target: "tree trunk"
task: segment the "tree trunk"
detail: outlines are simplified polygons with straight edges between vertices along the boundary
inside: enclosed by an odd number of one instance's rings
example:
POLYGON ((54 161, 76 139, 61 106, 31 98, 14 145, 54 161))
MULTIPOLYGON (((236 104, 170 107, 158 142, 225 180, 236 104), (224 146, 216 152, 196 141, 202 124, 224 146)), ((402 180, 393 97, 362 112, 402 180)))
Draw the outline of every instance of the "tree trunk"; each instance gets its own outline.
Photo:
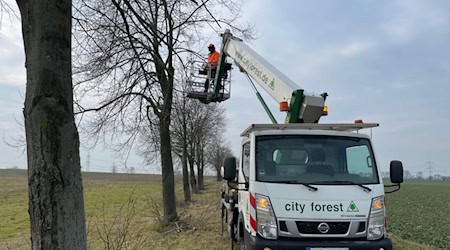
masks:
POLYGON ((216 181, 222 181, 222 177, 219 169, 218 171, 217 169, 216 174, 216 181))
POLYGON ((162 187, 164 214, 164 221, 169 222, 173 221, 177 219, 176 203, 175 190, 175 183, 171 151, 170 124, 170 113, 163 109, 161 113, 160 124, 161 151, 162 173, 162 187))
MULTIPOLYGON (((160 108, 161 110, 159 114, 160 130, 161 155, 162 173, 162 187, 164 214, 164 222, 170 222, 174 221, 178 218, 176 208, 175 185, 175 180, 173 166, 170 128, 173 97, 174 69, 172 64, 173 60, 173 47, 169 47, 167 53, 168 53, 166 63, 162 58, 159 50, 160 48, 160 41, 154 38, 153 43, 155 66, 156 74, 161 88, 163 99, 162 97, 163 103, 160 108)), ((171 32, 173 32, 173 23, 170 16, 166 16, 166 22, 169 26, 169 30, 167 38, 170 44, 173 40, 173 37, 171 32)), ((154 106, 155 109, 159 109, 154 106)))
POLYGON ((222 177, 220 170, 222 165, 220 161, 221 161, 220 156, 220 147, 217 147, 215 154, 214 166, 216 170, 216 179, 217 181, 221 181, 223 180, 222 177))
POLYGON ((185 135, 187 134, 184 134, 183 137, 183 143, 182 162, 183 181, 183 185, 184 197, 185 202, 190 202, 191 200, 191 194, 189 184, 189 176, 187 158, 187 150, 186 139, 185 135))
POLYGON ((31 239, 32 249, 87 249, 86 238, 84 204, 79 153, 79 136, 74 122, 71 59, 71 1, 43 0, 39 1, 17 0, 22 20, 22 28, 26 58, 27 81, 24 113, 27 148, 29 195, 29 210, 31 230, 31 239))
POLYGON ((198 189, 200 190, 204 190, 204 180, 203 176, 204 162, 204 157, 203 159, 204 153, 204 149, 202 144, 200 143, 198 147, 198 161, 197 166, 198 184, 198 189))
POLYGON ((182 145, 183 149, 182 154, 182 166, 183 180, 183 184, 184 198, 185 202, 190 202, 191 200, 191 192, 189 184, 189 175, 187 159, 187 130, 186 113, 184 112, 186 109, 186 98, 183 98, 183 112, 181 112, 182 118, 182 145))
POLYGON ((204 173, 203 168, 204 170, 204 164, 202 163, 198 169, 198 186, 199 190, 204 190, 204 173))
POLYGON ((196 194, 198 193, 197 182, 195 177, 194 164, 194 160, 192 154, 187 158, 189 159, 190 177, 190 182, 191 188, 193 193, 196 194))

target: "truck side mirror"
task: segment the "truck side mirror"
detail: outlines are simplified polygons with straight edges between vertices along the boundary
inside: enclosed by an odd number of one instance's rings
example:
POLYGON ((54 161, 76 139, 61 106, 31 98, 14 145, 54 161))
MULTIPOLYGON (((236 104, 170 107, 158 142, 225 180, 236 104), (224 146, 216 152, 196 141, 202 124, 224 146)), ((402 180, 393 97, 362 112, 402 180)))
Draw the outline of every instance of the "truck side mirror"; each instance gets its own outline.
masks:
POLYGON ((401 161, 393 160, 390 164, 390 180, 392 183, 399 184, 403 182, 403 168, 402 163, 401 161))
POLYGON ((230 181, 234 180, 236 176, 236 158, 234 157, 228 157, 226 158, 225 158, 223 166, 224 166, 224 170, 223 179, 230 181))

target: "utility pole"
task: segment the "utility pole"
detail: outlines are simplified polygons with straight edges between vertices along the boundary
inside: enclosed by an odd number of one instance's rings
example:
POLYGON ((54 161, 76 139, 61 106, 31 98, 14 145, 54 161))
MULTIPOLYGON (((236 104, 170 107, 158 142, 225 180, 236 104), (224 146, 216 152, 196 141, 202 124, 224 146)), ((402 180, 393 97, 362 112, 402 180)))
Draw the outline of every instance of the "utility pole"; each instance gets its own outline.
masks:
POLYGON ((434 162, 430 161, 430 159, 426 162, 424 163, 426 163, 428 167, 424 168, 427 170, 429 170, 429 180, 432 180, 432 171, 434 168, 433 169, 432 164, 434 164, 434 162))

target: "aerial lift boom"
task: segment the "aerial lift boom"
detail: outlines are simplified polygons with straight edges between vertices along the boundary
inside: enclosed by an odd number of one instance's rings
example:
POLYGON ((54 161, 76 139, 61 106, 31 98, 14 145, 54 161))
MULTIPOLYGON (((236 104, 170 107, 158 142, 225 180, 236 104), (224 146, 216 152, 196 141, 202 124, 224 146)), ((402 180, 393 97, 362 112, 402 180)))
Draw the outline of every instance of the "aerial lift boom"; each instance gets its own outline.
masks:
MULTIPOLYGON (((213 101, 223 101, 220 97, 220 92, 223 87, 222 82, 229 66, 227 68, 227 57, 232 58, 241 71, 245 73, 255 80, 271 97, 280 104, 280 111, 287 111, 286 123, 317 123, 321 116, 324 115, 324 104, 327 94, 325 93, 318 95, 305 93, 298 85, 277 69, 248 46, 240 39, 233 36, 228 29, 222 36, 222 44, 221 51, 213 86, 214 90, 209 98, 213 101)), ((276 123, 270 111, 262 98, 257 92, 258 97, 271 118, 273 123, 276 123)))

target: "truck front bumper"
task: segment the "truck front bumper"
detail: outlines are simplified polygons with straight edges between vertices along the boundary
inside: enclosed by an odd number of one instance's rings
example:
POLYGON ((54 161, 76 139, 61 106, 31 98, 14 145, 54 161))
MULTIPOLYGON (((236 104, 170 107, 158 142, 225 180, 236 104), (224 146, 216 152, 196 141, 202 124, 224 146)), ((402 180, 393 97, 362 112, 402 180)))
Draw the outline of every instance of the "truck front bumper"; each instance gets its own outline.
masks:
POLYGON ((249 247, 249 249, 256 249, 289 250, 310 250, 319 249, 323 250, 332 249, 364 250, 392 250, 392 241, 388 238, 386 238, 374 241, 362 240, 356 241, 334 240, 325 240, 321 241, 317 240, 312 241, 312 240, 305 241, 297 239, 288 239, 268 240, 264 239, 259 236, 254 237, 246 234, 245 236, 250 236, 245 238, 246 243, 249 247))

